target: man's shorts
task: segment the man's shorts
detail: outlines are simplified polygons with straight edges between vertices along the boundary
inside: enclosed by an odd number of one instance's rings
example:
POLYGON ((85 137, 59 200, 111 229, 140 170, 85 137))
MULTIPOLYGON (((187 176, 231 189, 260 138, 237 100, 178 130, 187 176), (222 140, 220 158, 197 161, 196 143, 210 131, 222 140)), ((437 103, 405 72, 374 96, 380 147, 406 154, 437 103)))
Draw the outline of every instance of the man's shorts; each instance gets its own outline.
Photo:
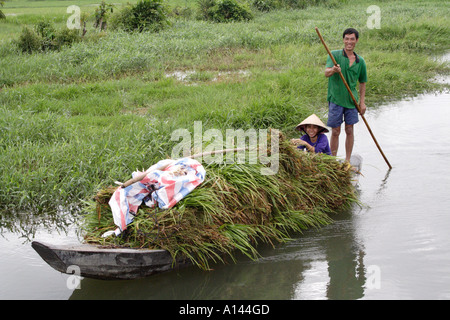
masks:
POLYGON ((342 107, 332 102, 329 102, 329 108, 327 126, 333 128, 340 127, 344 120, 346 125, 352 125, 356 124, 359 120, 358 115, 358 111, 355 107, 353 109, 342 107))

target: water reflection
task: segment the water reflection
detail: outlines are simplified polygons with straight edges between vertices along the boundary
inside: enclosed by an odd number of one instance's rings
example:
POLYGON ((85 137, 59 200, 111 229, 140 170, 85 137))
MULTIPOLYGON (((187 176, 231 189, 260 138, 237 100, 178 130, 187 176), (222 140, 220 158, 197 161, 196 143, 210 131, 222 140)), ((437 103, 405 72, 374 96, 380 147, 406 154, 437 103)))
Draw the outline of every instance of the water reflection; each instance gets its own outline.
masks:
POLYGON ((81 223, 79 210, 75 209, 69 209, 60 207, 43 212, 25 212, 3 211, 0 214, 0 235, 7 234, 13 234, 27 242, 31 242, 35 238, 37 233, 45 231, 50 234, 57 233, 66 234, 72 230, 79 228, 81 223))
MULTIPOLYGON (((356 238, 352 221, 351 212, 344 215, 332 225, 319 231, 311 240, 315 242, 315 247, 321 251, 323 256, 312 257, 311 269, 307 270, 305 274, 317 279, 309 282, 308 278, 297 284, 297 295, 293 298, 304 299, 358 299, 363 297, 366 278, 365 274, 366 270, 364 263, 364 247, 360 240, 356 238), (314 287, 311 291, 311 283, 314 287), (322 288, 322 292, 317 290, 322 288)), ((301 237, 297 241, 302 241, 301 237)))

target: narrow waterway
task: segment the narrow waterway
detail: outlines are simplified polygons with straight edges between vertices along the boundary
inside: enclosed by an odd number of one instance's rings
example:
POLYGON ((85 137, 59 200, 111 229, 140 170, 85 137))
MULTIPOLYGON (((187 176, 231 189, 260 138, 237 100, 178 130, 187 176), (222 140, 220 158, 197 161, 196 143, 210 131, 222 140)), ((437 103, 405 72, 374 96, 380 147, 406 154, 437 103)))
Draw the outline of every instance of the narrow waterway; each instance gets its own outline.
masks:
MULTIPOLYGON (((450 124, 450 93, 428 94, 368 110, 365 117, 393 168, 389 170, 362 121, 356 127, 356 138, 354 152, 364 156, 362 176, 358 188, 362 205, 334 216, 336 222, 324 228, 309 230, 287 244, 260 247, 261 258, 255 262, 241 256, 236 263, 214 265, 214 271, 205 272, 193 267, 132 281, 103 281, 88 279, 82 279, 79 288, 74 289, 67 276, 52 269, 34 251, 28 242, 17 234, 4 232, 0 238, 0 299, 300 299, 450 299, 450 124)), ((74 241, 76 235, 71 232, 67 235, 43 230, 36 233, 35 238, 44 241, 67 242, 74 241)))

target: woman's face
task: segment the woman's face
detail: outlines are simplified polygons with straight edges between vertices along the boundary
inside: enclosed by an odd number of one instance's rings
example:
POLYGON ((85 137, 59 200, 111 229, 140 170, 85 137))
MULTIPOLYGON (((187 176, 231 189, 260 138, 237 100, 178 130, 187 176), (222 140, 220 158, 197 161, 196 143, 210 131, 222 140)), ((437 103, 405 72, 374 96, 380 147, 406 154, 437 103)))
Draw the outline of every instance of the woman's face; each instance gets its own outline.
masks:
POLYGON ((315 125, 309 124, 305 127, 306 132, 310 138, 316 137, 319 131, 319 127, 315 125))

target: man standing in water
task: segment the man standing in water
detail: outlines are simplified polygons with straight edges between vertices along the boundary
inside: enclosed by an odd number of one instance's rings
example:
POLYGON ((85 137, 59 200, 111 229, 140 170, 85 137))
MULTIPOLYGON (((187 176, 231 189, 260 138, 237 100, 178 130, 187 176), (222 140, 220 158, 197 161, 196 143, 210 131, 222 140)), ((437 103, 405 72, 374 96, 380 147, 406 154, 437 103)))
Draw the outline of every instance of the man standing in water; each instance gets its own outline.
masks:
POLYGON ((354 49, 359 39, 359 35, 358 31, 352 28, 347 28, 343 34, 344 49, 340 50, 335 50, 331 52, 336 61, 337 65, 334 65, 329 55, 326 64, 325 75, 328 79, 328 90, 327 99, 329 103, 329 112, 327 125, 332 128, 330 143, 332 155, 336 156, 339 145, 339 137, 341 130, 341 125, 345 120, 345 127, 346 139, 345 143, 346 153, 346 161, 350 161, 354 143, 354 139, 353 126, 359 121, 358 116, 358 111, 349 93, 339 75, 339 71, 342 73, 356 100, 358 100, 358 94, 356 88, 357 81, 360 83, 359 88, 360 97, 359 104, 362 116, 366 112, 365 98, 367 75, 366 65, 363 58, 355 53, 354 49))

